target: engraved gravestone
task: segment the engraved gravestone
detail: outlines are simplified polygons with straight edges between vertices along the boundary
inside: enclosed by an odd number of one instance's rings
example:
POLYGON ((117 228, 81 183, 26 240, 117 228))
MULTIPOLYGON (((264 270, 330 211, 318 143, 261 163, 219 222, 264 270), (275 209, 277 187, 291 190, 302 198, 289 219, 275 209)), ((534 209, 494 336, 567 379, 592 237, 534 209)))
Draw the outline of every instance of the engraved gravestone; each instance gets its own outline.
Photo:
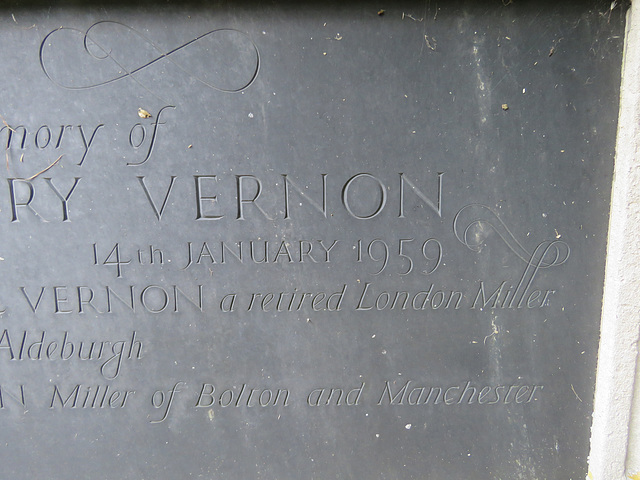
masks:
POLYGON ((4 181, 0 188, 0 311, 0 448, 4 478, 231 478, 580 479, 585 477, 592 409, 624 23, 624 4, 568 2, 457 2, 254 4, 157 4, 2 8, 0 19, 0 110, 4 181))

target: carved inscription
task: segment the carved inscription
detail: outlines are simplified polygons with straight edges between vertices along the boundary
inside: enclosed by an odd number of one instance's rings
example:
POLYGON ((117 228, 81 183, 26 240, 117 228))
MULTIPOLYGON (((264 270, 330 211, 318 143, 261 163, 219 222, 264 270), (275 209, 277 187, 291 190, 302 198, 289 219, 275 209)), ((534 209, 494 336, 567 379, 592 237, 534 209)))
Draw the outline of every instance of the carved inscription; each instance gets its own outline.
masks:
POLYGON ((165 422, 177 408, 222 412, 226 410, 245 409, 273 410, 277 413, 299 405, 304 408, 361 408, 365 407, 388 408, 407 406, 423 406, 482 405, 492 409, 499 405, 526 404, 538 401, 543 397, 544 386, 520 382, 508 384, 483 384, 469 380, 438 385, 412 380, 401 382, 387 380, 376 386, 363 381, 350 387, 336 386, 298 389, 281 386, 259 386, 246 383, 223 385, 213 382, 196 383, 176 380, 169 388, 141 391, 114 383, 92 384, 55 384, 45 387, 0 385, 0 411, 14 409, 45 408, 53 412, 63 410, 77 411, 84 410, 120 410, 134 408, 145 408, 148 412, 148 424, 159 424, 165 422))
POLYGON ((361 3, 318 13, 312 8, 197 6, 109 11, 115 20, 95 18, 106 10, 42 13, 32 30, 21 28, 22 12, 9 21, 7 53, 30 44, 32 56, 19 76, 4 82, 8 100, 0 113, 0 153, 5 157, 0 189, 0 272, 0 409, 6 454, 34 464, 2 466, 11 478, 49 468, 54 477, 90 476, 176 478, 473 478, 577 478, 577 468, 561 468, 586 454, 577 438, 588 430, 597 344, 598 278, 604 253, 607 198, 606 141, 616 117, 593 120, 607 105, 604 73, 593 66, 613 54, 618 36, 603 13, 560 22, 572 5, 550 15, 529 5, 502 5, 477 17, 476 7, 389 5, 386 11, 361 3), (564 37, 555 55, 547 56, 548 46, 564 37), (29 86, 14 86, 16 78, 29 78, 29 86))
POLYGON ((0 361, 26 361, 30 360, 45 361, 85 361, 97 364, 101 375, 108 380, 112 380, 118 377, 124 362, 131 360, 141 360, 143 353, 143 344, 137 337, 137 332, 133 331, 129 339, 113 341, 77 341, 67 330, 60 336, 51 335, 44 331, 35 334, 25 330, 21 332, 13 332, 5 328, 0 334, 0 361))
POLYGON ((33 128, 23 125, 13 125, 5 124, 0 129, 0 138, 5 137, 4 147, 8 155, 18 153, 22 161, 31 159, 32 155, 43 153, 53 155, 61 153, 67 157, 67 161, 72 161, 79 166, 83 165, 93 145, 99 130, 106 125, 100 123, 94 127, 83 125, 61 125, 57 126, 43 125, 33 128))
MULTIPOLYGON (((283 410, 299 405, 310 408, 379 406, 522 405, 542 399, 543 386, 534 381, 493 384, 469 380, 444 384, 418 380, 331 384, 305 389, 247 381, 226 384, 211 380, 196 382, 185 377, 149 392, 119 381, 127 371, 139 371, 144 360, 159 353, 148 346, 138 328, 147 328, 154 318, 188 317, 212 325, 229 318, 257 319, 266 314, 276 316, 278 321, 311 324, 321 318, 335 318, 347 325, 352 312, 354 319, 380 312, 389 313, 388 322, 399 322, 400 314, 416 312, 425 323, 432 322, 432 313, 455 317, 460 311, 485 312, 551 309, 562 292, 545 272, 562 266, 570 259, 570 246, 558 237, 525 248, 494 210, 480 203, 461 204, 448 219, 447 174, 395 171, 340 174, 324 170, 303 178, 291 171, 283 173, 198 171, 188 176, 182 171, 160 177, 152 173, 137 173, 153 158, 156 163, 165 160, 158 142, 170 140, 180 107, 167 104, 129 128, 125 144, 134 154, 120 161, 130 180, 122 185, 135 201, 131 207, 156 225, 168 225, 178 220, 211 225, 211 236, 195 235, 179 242, 153 237, 146 243, 88 238, 77 260, 93 268, 102 281, 69 283, 51 276, 50 283, 35 283, 24 280, 4 295, 3 315, 20 314, 35 319, 60 319, 64 326, 57 330, 6 328, 0 331, 0 362, 16 366, 26 363, 90 365, 101 381, 56 382, 47 389, 28 384, 8 385, 0 392, 0 410, 10 406, 47 408, 52 411, 101 410, 124 411, 139 403, 147 406, 149 424, 163 424, 181 404, 209 412, 234 408, 283 410), (466 249, 479 256, 488 240, 514 255, 519 265, 504 273, 473 277, 459 284, 439 281, 448 257, 466 249), (348 221, 374 225, 381 218, 407 226, 406 232, 369 229, 366 234, 277 235, 254 230, 265 221, 287 229, 309 219, 330 225, 348 221), (124 315, 135 328, 108 338, 85 338, 74 332, 74 325, 106 318, 119 321, 124 315), (265 282, 258 288, 238 284, 221 287, 219 280, 233 274, 268 278, 272 272, 292 271, 297 280, 287 283, 265 282), (312 281, 333 265, 350 265, 354 276, 338 282, 326 276, 324 281, 312 281), (244 233, 231 236, 217 225, 244 225, 244 233), (444 222, 450 224, 449 230, 427 228, 444 222), (140 281, 149 272, 157 272, 162 277, 140 281), (422 232, 415 231, 416 221, 428 227, 422 232), (177 277, 173 282, 164 280, 167 273, 177 277)), ((57 179, 59 171, 52 168, 48 177, 7 177, 9 215, 12 225, 34 216, 44 230, 55 221, 79 225, 90 220, 78 198, 86 198, 83 175, 57 179)), ((19 153, 33 163, 37 152, 50 150, 63 153, 62 163, 82 172, 102 135, 105 139, 113 126, 104 122, 90 128, 81 124, 30 128, 17 124, 4 126, 7 156, 19 153)), ((50 33, 41 50, 42 67, 52 81, 65 88, 92 88, 130 77, 135 70, 86 85, 66 83, 53 73, 53 43, 58 35, 78 35, 85 40, 85 55, 100 62, 117 60, 94 36, 101 29, 117 29, 138 35, 133 29, 111 22, 100 22, 84 32, 62 28, 50 33)), ((246 89, 255 79, 251 77, 237 89, 246 89)), ((140 64, 149 69, 160 57, 140 64)), ((204 40, 216 30, 194 40, 204 40)))
POLYGON ((469 405, 475 404, 484 405, 490 405, 514 403, 518 404, 531 402, 538 391, 543 389, 543 385, 492 385, 476 386, 468 380, 464 385, 440 386, 425 386, 410 380, 401 385, 396 382, 387 381, 376 405, 408 405, 413 406, 433 404, 454 405, 469 405))
POLYGON ((226 312, 337 312, 348 310, 365 312, 374 310, 413 311, 475 309, 534 309, 549 307, 557 290, 536 288, 532 279, 524 280, 528 283, 524 287, 522 276, 518 285, 513 281, 503 281, 489 289, 482 280, 470 291, 450 289, 430 283, 421 291, 393 290, 368 282, 359 285, 343 284, 328 290, 312 290, 302 287, 284 291, 234 292, 220 292, 210 285, 143 285, 61 286, 19 287, 24 302, 16 307, 20 310, 39 315, 97 314, 102 315, 143 312, 153 314, 168 314, 186 311, 191 313, 226 312))

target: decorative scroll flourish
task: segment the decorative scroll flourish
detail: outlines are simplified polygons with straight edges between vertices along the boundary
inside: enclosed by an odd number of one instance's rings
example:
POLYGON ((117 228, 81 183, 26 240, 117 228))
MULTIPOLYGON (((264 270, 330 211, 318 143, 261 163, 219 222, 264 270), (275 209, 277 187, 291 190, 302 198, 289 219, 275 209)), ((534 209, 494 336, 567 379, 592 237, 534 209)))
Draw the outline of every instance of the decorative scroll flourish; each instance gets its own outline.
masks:
MULTIPOLYGON (((168 61, 188 76, 217 91, 233 93, 243 91, 253 83, 258 75, 260 64, 260 56, 256 45, 245 33, 232 29, 216 29, 203 34, 168 51, 164 51, 141 32, 120 22, 108 21, 101 21, 93 24, 85 31, 68 27, 60 27, 50 32, 41 43, 39 55, 41 68, 46 76, 55 84, 65 89, 80 90, 103 86, 128 78, 140 83, 134 75, 161 61, 168 61), (220 46, 220 51, 228 52, 231 48, 240 46, 243 50, 232 68, 226 69, 225 85, 210 80, 200 73, 194 73, 194 67, 206 65, 217 60, 188 55, 187 51, 208 40, 220 46), (191 68, 186 68, 176 60, 181 56, 183 64, 187 64, 191 68), (118 54, 113 51, 116 44, 122 51, 118 54)), ((203 51, 209 53, 209 48, 202 44, 203 51)))
POLYGON ((529 265, 537 265, 540 269, 560 265, 566 262, 570 254, 570 247, 563 241, 556 240, 541 242, 532 253, 528 252, 514 236, 503 221, 499 218, 497 214, 487 206, 479 204, 471 204, 462 207, 454 217, 453 226, 454 233, 457 239, 468 248, 474 251, 480 251, 481 246, 487 238, 487 228, 493 230, 517 256, 529 265))

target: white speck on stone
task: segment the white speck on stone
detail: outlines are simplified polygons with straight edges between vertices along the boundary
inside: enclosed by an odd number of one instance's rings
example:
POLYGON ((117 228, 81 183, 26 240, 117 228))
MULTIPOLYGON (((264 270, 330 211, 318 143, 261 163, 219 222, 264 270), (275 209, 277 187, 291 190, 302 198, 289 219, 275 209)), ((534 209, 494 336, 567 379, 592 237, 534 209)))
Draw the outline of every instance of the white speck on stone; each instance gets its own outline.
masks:
POLYGON ((405 427, 405 429, 410 430, 412 426, 412 424, 408 423, 410 424, 406 424, 405 427))

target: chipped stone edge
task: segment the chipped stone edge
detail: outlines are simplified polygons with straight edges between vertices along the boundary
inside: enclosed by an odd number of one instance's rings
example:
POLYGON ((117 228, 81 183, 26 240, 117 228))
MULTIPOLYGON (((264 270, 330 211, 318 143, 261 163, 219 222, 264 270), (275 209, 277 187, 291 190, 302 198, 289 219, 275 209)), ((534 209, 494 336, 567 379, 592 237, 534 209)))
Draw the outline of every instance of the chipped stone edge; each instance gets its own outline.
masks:
POLYGON ((612 193, 599 352, 598 359, 588 480, 640 480, 640 392, 634 396, 636 385, 640 386, 640 373, 638 361, 638 344, 640 335, 640 206, 640 0, 634 0, 627 14, 617 141, 612 193))

